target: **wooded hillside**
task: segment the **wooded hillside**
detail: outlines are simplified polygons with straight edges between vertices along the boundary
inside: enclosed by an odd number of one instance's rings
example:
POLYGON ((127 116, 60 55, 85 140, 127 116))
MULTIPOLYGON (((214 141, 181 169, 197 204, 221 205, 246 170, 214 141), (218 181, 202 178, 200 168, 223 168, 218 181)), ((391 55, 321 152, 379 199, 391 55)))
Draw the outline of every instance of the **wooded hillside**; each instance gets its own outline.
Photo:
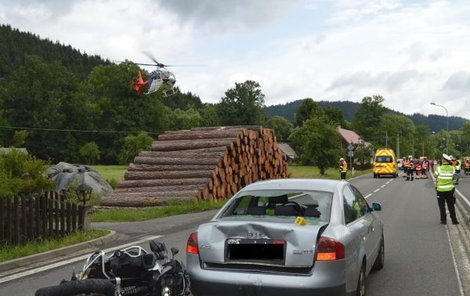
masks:
POLYGON ((35 55, 39 56, 49 63, 58 61, 72 72, 78 77, 83 79, 88 75, 95 66, 102 64, 108 64, 111 62, 103 60, 100 56, 94 55, 90 56, 75 49, 69 45, 65 45, 45 39, 40 39, 39 36, 12 28, 8 25, 0 25, 0 78, 6 76, 25 64, 25 55, 35 55))

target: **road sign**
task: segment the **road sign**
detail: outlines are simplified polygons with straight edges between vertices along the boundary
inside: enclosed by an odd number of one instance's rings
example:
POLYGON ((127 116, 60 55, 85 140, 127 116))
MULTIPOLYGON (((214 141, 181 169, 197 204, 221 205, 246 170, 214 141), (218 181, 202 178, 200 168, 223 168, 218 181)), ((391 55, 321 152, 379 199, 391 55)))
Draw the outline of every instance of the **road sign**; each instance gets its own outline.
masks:
POLYGON ((347 148, 349 151, 353 151, 354 150, 354 146, 351 144, 349 144, 347 148))
POLYGON ((348 157, 353 157, 354 156, 354 152, 350 150, 349 152, 348 150, 348 157))

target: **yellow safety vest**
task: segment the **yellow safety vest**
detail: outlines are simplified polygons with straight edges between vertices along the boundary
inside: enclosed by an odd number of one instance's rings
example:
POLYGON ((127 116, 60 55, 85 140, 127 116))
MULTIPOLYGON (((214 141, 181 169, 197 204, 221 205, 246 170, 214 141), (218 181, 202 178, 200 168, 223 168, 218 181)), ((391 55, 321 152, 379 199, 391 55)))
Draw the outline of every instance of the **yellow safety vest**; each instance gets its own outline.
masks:
POLYGON ((436 179, 436 190, 439 192, 445 192, 452 191, 454 188, 454 184, 453 177, 455 173, 455 168, 452 166, 448 164, 444 164, 437 168, 434 175, 435 175, 436 179))

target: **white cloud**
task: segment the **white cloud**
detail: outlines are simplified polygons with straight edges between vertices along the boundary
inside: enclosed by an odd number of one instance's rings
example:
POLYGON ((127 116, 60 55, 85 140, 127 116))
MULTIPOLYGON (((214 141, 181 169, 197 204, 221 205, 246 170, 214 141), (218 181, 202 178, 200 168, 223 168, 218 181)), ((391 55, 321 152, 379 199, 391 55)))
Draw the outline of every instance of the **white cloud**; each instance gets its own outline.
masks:
POLYGON ((89 54, 98 54, 113 60, 147 61, 142 51, 152 52, 161 62, 172 64, 207 64, 201 68, 173 68, 181 90, 194 92, 207 102, 217 102, 234 83, 251 79, 260 83, 268 105, 309 97, 320 100, 351 100, 359 102, 365 96, 380 94, 384 96, 387 107, 406 113, 440 113, 428 103, 433 99, 444 105, 448 104, 450 114, 469 118, 468 110, 470 87, 468 83, 470 64, 468 53, 470 49, 470 5, 467 1, 341 0, 337 1, 317 0, 291 0, 262 1, 240 0, 216 1, 205 0, 193 1, 174 0, 170 1, 138 0, 131 3, 125 0, 113 0, 38 1, 5 1, 0 6, 0 21, 53 40, 59 40, 89 54))

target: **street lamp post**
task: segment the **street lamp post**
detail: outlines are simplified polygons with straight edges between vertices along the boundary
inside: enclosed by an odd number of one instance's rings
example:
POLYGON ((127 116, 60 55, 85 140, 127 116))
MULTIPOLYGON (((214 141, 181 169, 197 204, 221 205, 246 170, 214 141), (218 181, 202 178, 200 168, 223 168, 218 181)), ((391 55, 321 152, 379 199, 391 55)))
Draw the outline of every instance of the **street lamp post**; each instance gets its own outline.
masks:
POLYGON ((436 106, 441 107, 445 110, 446 114, 446 128, 447 132, 446 137, 446 152, 448 155, 448 149, 449 143, 448 145, 449 134, 448 117, 448 111, 446 107, 442 105, 436 104, 435 102, 431 102, 430 104, 436 106))

